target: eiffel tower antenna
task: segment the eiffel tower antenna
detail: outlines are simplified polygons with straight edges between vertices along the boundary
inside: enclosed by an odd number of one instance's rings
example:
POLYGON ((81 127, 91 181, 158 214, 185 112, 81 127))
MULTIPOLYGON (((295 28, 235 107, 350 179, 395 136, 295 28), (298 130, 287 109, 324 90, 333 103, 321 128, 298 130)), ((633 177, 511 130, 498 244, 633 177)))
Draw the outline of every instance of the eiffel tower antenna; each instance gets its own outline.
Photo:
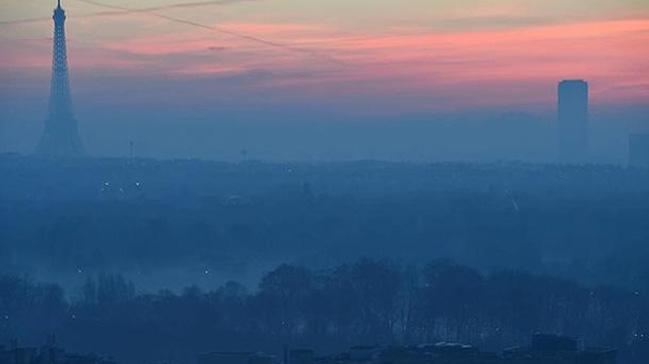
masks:
POLYGON ((79 135, 77 122, 73 114, 70 92, 65 30, 65 24, 66 16, 59 0, 53 15, 54 27, 52 72, 48 115, 46 119, 43 133, 39 144, 36 150, 37 154, 50 157, 78 157, 84 154, 83 146, 79 135))

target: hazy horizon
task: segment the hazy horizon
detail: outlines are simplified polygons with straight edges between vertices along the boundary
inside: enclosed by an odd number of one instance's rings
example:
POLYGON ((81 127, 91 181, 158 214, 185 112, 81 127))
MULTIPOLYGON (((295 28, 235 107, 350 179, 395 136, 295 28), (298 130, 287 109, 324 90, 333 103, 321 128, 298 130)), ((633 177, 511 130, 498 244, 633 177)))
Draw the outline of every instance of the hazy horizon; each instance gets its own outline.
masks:
MULTIPOLYGON (((591 162, 625 164, 628 134, 649 131, 649 56, 649 4, 639 1, 564 2, 560 1, 395 1, 306 3, 288 0, 248 1, 95 1, 63 0, 68 19, 66 25, 74 109, 90 156, 124 156, 131 141, 136 144, 136 152, 145 157, 238 160, 243 149, 253 158, 268 160, 339 160, 372 159, 429 161, 446 160, 492 161, 496 160, 555 161, 556 84, 563 79, 586 79, 591 87, 591 162)), ((8 1, 2 3, 0 52, 0 152, 30 153, 38 140, 47 110, 51 65, 52 1, 8 1)))

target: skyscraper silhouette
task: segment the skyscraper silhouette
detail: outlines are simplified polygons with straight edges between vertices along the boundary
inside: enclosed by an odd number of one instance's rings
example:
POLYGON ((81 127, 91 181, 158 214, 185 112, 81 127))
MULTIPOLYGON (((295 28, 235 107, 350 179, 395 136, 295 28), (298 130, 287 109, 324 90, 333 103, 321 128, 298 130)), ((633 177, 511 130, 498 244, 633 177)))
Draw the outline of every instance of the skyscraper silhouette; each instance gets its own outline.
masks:
POLYGON ((68 68, 65 31, 65 24, 66 16, 59 0, 53 15, 54 24, 53 53, 51 84, 48 116, 45 121, 44 130, 39 144, 36 150, 36 154, 53 157, 77 157, 83 155, 83 147, 78 130, 77 122, 73 115, 68 74, 68 68))
POLYGON ((559 83, 558 90, 558 127, 559 153, 560 161, 572 163, 577 162, 583 162, 587 159, 588 153, 588 86, 587 82, 580 80, 565 80, 559 83))

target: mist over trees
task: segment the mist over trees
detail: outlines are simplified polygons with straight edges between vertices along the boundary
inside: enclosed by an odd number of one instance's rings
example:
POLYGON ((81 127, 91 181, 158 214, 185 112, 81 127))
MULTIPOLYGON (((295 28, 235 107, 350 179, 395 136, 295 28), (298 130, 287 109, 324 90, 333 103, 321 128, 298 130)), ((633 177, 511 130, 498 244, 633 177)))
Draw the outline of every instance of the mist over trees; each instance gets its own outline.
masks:
POLYGON ((424 264, 426 259, 448 258, 483 271, 499 267, 531 271, 570 279, 589 284, 610 284, 636 291, 649 270, 645 262, 649 261, 649 171, 609 166, 563 166, 516 164, 419 164, 374 162, 307 164, 272 164, 253 162, 233 164, 185 160, 169 161, 109 159, 61 162, 6 156, 0 160, 0 260, 3 272, 29 275, 46 280, 54 279, 65 287, 82 284, 83 275, 120 270, 142 287, 182 289, 189 281, 205 287, 230 279, 242 280, 247 284, 255 284, 262 272, 286 261, 301 262, 312 267, 327 267, 362 257, 389 257, 405 263, 424 264))

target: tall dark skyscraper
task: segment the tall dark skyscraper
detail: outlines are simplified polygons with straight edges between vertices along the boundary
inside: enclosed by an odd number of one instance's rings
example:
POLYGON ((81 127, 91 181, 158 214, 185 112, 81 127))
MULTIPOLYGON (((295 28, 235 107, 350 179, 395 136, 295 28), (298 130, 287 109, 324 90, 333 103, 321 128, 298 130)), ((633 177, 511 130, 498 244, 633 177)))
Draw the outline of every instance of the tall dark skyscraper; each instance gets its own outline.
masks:
POLYGON ((565 80, 559 83, 558 90, 558 128, 559 154, 560 161, 565 162, 582 162, 588 159, 588 100, 589 96, 588 83, 581 80, 565 80))
POLYGON ((84 154, 83 146, 79 135, 77 122, 73 114, 69 82, 65 30, 65 24, 66 16, 59 0, 58 5, 54 11, 53 18, 54 22, 53 55, 49 109, 41 139, 35 153, 40 155, 54 157, 77 157, 84 154))

